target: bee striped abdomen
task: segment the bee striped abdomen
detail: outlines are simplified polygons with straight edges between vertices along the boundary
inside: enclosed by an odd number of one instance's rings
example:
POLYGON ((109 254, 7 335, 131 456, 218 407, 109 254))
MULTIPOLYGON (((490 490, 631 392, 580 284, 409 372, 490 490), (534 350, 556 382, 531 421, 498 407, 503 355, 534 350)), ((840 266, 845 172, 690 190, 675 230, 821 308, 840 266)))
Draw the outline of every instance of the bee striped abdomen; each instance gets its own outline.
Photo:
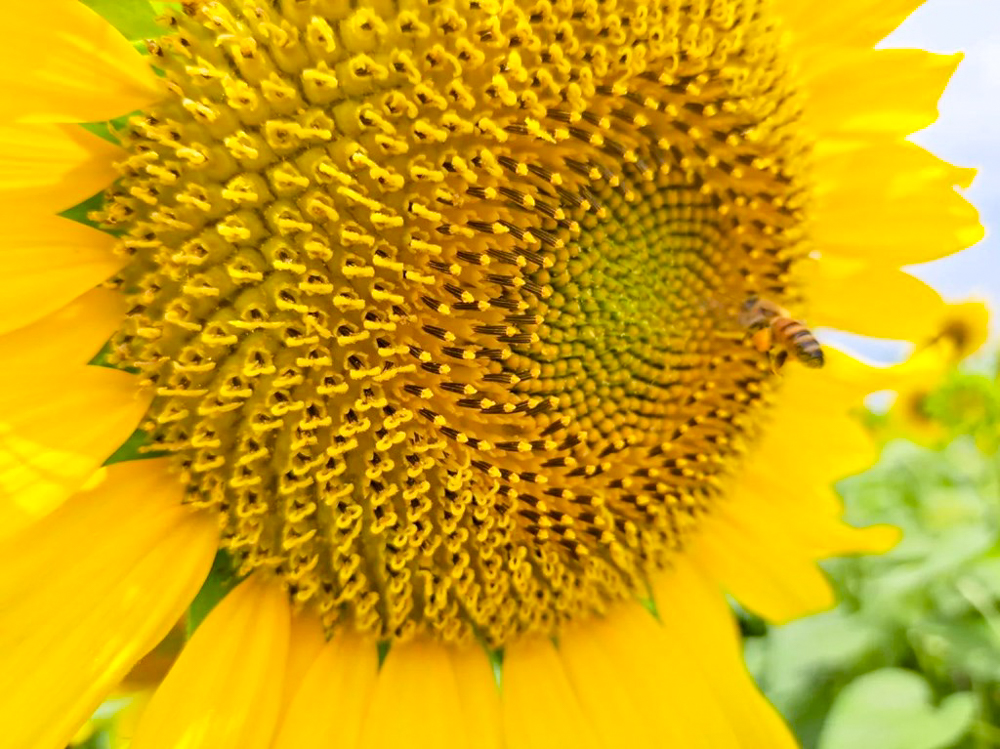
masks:
POLYGON ((804 324, 796 320, 784 317, 777 317, 772 322, 772 330, 775 340, 782 345, 801 362, 807 366, 814 368, 822 367, 824 363, 824 356, 821 346, 815 337, 804 324))

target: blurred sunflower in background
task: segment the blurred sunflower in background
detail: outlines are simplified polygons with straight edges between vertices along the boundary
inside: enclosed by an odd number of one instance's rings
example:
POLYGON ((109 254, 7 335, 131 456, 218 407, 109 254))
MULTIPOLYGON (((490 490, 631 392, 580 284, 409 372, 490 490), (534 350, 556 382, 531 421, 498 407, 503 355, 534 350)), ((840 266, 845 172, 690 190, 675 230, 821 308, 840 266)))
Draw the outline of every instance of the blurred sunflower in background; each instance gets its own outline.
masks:
POLYGON ((887 549, 896 531, 846 527, 830 483, 871 463, 875 445, 851 414, 870 391, 905 388, 908 367, 876 369, 816 343, 804 324, 920 342, 929 338, 944 309, 935 292, 899 268, 959 251, 982 237, 976 211, 953 190, 972 177, 903 139, 936 118, 936 102, 960 58, 910 50, 872 50, 920 1, 863 0, 832 5, 799 0, 359 2, 296 0, 159 3, 165 33, 136 52, 129 39, 147 35, 154 8, 144 2, 56 1, 7 8, 0 132, 2 252, 0 435, 0 673, 6 746, 28 749, 63 747, 128 671, 171 630, 214 569, 233 568, 234 584, 195 631, 140 718, 131 747, 794 747, 794 739, 746 674, 725 593, 770 622, 829 607, 832 593, 814 562, 829 555, 887 549))
POLYGON ((950 429, 933 413, 932 397, 956 366, 982 349, 987 342, 989 330, 989 316, 986 304, 978 301, 947 304, 927 339, 918 342, 904 366, 908 372, 888 411, 874 416, 872 423, 876 437, 882 442, 901 437, 928 447, 940 446, 957 432, 950 429))

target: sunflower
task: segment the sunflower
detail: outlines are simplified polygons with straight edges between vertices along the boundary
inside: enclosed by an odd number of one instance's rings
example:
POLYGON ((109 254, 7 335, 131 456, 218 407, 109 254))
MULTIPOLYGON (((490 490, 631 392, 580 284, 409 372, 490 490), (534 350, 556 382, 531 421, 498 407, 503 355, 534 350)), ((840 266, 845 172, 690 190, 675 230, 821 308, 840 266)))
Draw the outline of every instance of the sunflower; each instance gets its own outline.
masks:
POLYGON ((986 303, 981 301, 966 301, 947 305, 937 325, 937 331, 925 345, 929 348, 939 344, 946 349, 949 361, 954 364, 980 351, 989 338, 989 311, 986 303))
POLYGON ((3 287, 0 655, 6 747, 61 748, 134 663, 158 643, 189 606, 217 558, 231 564, 238 582, 200 624, 143 713, 131 747, 794 747, 794 739, 746 675, 725 593, 772 622, 830 606, 832 594, 814 562, 825 555, 886 549, 895 531, 845 527, 830 481, 866 466, 875 448, 849 413, 869 392, 898 385, 899 372, 869 367, 829 347, 820 353, 803 323, 789 339, 777 334, 790 320, 913 341, 926 339, 942 301, 899 267, 956 252, 982 236, 976 213, 953 189, 971 177, 904 139, 936 118, 936 102, 960 58, 910 50, 872 50, 920 0, 680 0, 196 1, 163 4, 165 35, 145 42, 145 57, 90 5, 126 30, 149 9, 145 2, 51 1, 7 6, 0 135, 3 287))
POLYGON ((897 389, 896 395, 891 407, 875 424, 875 435, 882 442, 897 438, 903 438, 928 447, 939 446, 955 435, 955 430, 947 427, 940 419, 941 413, 935 415, 931 406, 934 393, 944 386, 949 375, 960 362, 979 351, 988 340, 988 306, 979 300, 945 305, 926 340, 918 342, 911 356, 901 367, 906 373, 897 389))

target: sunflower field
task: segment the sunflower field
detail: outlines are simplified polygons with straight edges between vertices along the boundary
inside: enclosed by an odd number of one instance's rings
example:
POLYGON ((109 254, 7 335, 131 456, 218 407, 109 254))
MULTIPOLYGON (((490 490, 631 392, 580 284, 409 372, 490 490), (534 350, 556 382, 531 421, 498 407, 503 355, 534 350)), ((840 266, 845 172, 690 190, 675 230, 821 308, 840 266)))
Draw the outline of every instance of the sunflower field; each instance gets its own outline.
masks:
POLYGON ((1000 745, 1000 415, 1000 384, 995 367, 982 362, 978 367, 951 370, 922 400, 920 421, 903 412, 904 404, 867 416, 871 428, 885 440, 876 466, 837 485, 854 523, 889 522, 903 529, 903 540, 895 549, 881 556, 835 560, 824 565, 839 592, 837 608, 775 628, 747 615, 742 618, 747 663, 767 695, 789 720, 804 748, 837 749, 876 745, 883 749, 984 749, 1000 745))

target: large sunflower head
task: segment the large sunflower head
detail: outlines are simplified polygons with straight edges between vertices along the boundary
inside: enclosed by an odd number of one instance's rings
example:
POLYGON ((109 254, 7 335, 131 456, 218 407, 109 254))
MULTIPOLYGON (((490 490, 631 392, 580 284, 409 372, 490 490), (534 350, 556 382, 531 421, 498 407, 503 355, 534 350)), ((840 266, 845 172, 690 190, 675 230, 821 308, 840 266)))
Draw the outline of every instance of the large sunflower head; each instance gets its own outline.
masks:
POLYGON ((167 100, 130 120, 122 141, 129 153, 101 217, 128 263, 115 280, 131 310, 112 342, 113 364, 135 368, 154 399, 144 426, 151 449, 171 452, 189 503, 220 513, 224 541, 243 571, 274 569, 296 600, 316 605, 330 627, 343 623, 388 640, 427 630, 450 640, 480 632, 495 646, 530 630, 552 636, 565 623, 639 593, 719 499, 756 429, 776 378, 740 316, 746 300, 799 301, 795 272, 808 251, 803 224, 808 197, 805 140, 793 126, 802 109, 778 41, 777 20, 757 14, 753 3, 702 16, 678 4, 645 11, 635 25, 608 8, 568 14, 548 5, 488 4, 380 13, 370 7, 292 11, 249 3, 193 3, 168 19, 176 31, 151 47, 166 74, 167 100))
MULTIPOLYGON (((306 746, 336 735, 346 745, 559 746, 595 731, 603 746, 784 746, 790 740, 742 673, 721 590, 775 621, 829 604, 814 560, 837 552, 884 548, 893 533, 843 528, 828 482, 866 464, 872 446, 847 411, 874 389, 899 386, 901 375, 869 368, 817 343, 815 326, 918 341, 942 310, 937 294, 898 267, 958 250, 980 236, 976 213, 952 189, 969 177, 902 138, 933 120, 936 100, 957 61, 918 51, 871 49, 917 2, 861 3, 821 12, 804 0, 623 1, 473 0, 398 2, 188 0, 168 9, 145 58, 77 0, 59 0, 57 14, 17 6, 18 43, 49 51, 36 72, 3 71, 19 97, 5 104, 0 156, 19 176, 0 185, 13 229, 2 242, 12 296, 0 308, 0 349, 14 357, 4 394, 9 536, 0 551, 22 561, 0 579, 19 627, 34 614, 89 621, 62 659, 44 649, 54 623, 18 650, 84 672, 38 721, 24 721, 25 746, 55 746, 187 605, 218 549, 244 579, 197 632, 140 724, 137 746, 306 746), (87 600, 25 588, 26 573, 47 571, 66 546, 87 563, 56 575, 59 586, 90 585, 87 600), (107 129, 116 146, 73 124, 129 114, 107 129), (336 722, 309 715, 334 696, 348 704, 336 722), (95 648, 114 616, 114 647, 95 648), (723 675, 705 680, 694 654, 723 675)), ((137 0, 108 17, 122 24, 146 6, 137 0)))

